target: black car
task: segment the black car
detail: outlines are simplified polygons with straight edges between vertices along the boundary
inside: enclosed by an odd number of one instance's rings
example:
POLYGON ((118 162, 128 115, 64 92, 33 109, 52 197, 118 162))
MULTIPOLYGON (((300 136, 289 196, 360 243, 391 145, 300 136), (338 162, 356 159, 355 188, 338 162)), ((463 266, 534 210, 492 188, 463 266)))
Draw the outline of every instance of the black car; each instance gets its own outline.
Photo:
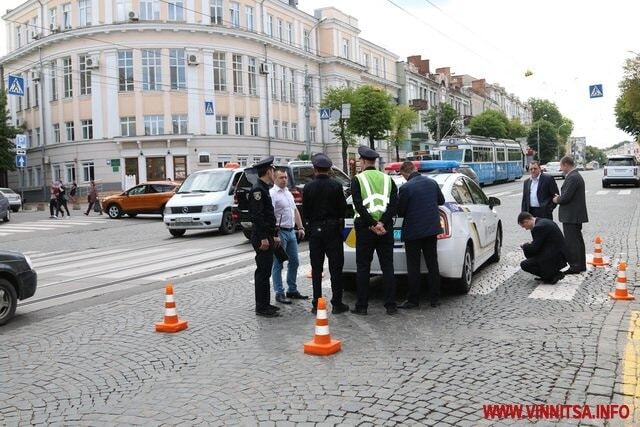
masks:
POLYGON ((37 285, 37 275, 29 258, 21 253, 9 251, 0 251, 0 326, 5 324, 14 316, 16 309, 18 300, 23 300, 32 297, 35 293, 37 285))
MULTIPOLYGON (((257 171, 253 168, 246 168, 237 184, 234 199, 234 204, 232 210, 233 219, 241 224, 245 236, 248 240, 251 235, 252 223, 249 215, 248 204, 248 194, 253 185, 257 182, 257 171)), ((288 187, 293 197, 302 218, 302 192, 304 185, 310 182, 314 179, 314 170, 310 161, 292 161, 285 165, 274 165, 279 169, 286 170, 288 175, 288 187)), ((334 166, 331 170, 330 175, 341 183, 345 191, 345 197, 349 197, 350 187, 350 178, 338 168, 334 166)))

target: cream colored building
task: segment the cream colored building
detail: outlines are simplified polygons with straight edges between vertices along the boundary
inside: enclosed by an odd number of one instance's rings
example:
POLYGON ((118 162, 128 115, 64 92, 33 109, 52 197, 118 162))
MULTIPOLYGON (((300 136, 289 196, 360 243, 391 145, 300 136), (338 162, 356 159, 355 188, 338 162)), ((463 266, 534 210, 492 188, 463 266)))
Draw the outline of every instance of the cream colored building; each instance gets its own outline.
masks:
MULTIPOLYGON (((326 121, 320 122, 318 106, 323 90, 330 86, 372 84, 398 96, 394 54, 359 37, 358 20, 331 7, 317 10, 313 16, 296 9, 296 1, 264 0, 54 0, 44 1, 30 0, 3 16, 7 26, 8 53, 1 61, 5 73, 25 77, 25 97, 9 96, 9 107, 14 125, 23 126, 29 138, 28 161, 24 182, 25 189, 43 194, 42 187, 53 179, 83 183, 95 178, 106 190, 123 188, 127 176, 135 176, 138 182, 155 179, 181 179, 198 169, 224 166, 228 161, 247 165, 271 153, 279 163, 294 159, 306 149, 305 80, 309 88, 309 135, 313 152, 326 151, 338 164, 340 151, 329 133, 326 121)), ((20 189, 19 175, 9 174, 9 185, 20 189)))

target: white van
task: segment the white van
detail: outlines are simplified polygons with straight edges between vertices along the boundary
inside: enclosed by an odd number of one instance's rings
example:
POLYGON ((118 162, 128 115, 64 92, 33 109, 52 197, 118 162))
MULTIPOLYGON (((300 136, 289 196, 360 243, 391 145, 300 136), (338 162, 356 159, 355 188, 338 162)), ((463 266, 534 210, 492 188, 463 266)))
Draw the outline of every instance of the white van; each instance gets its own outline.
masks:
POLYGON ((218 230, 223 234, 230 234, 235 231, 237 224, 232 215, 231 209, 234 199, 235 187, 244 169, 235 164, 229 164, 225 168, 202 170, 189 175, 173 196, 167 203, 165 207, 163 220, 172 236, 179 237, 185 234, 186 230, 218 230))

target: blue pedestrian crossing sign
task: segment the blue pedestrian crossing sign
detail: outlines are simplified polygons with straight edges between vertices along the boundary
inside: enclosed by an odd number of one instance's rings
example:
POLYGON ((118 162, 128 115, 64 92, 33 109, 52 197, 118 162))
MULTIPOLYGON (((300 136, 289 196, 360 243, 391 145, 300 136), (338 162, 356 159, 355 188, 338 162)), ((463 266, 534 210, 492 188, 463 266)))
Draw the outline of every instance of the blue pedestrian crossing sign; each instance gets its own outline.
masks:
POLYGON ((8 75, 8 94, 12 95, 23 96, 25 92, 24 89, 24 80, 21 76, 8 75))
POLYGON ((597 84, 593 85, 590 85, 589 88, 590 98, 594 98, 603 97, 603 85, 601 84, 597 84))
POLYGON ((27 159, 26 155, 22 154, 18 154, 20 155, 16 155, 16 166, 19 168, 25 168, 27 165, 27 159))
POLYGON ((214 115, 215 113, 215 111, 213 101, 205 101, 205 115, 214 115))
POLYGON ((331 117, 331 109, 329 108, 321 108, 320 111, 320 119, 323 120, 329 120, 331 117))

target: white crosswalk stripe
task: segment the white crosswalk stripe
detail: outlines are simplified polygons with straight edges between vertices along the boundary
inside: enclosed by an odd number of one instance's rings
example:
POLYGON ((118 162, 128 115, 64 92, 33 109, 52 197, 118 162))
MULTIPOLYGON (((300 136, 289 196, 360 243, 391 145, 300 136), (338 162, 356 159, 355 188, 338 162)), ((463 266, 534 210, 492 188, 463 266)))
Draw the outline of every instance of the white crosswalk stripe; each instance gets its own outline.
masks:
POLYGON ((607 195, 609 192, 609 190, 600 190, 596 192, 596 195, 607 195))
POLYGON ((627 189, 628 190, 620 190, 618 194, 621 195, 629 195, 631 194, 631 190, 627 189))
POLYGON ((79 226, 91 226, 109 221, 108 218, 79 218, 73 220, 63 219, 53 219, 39 220, 31 222, 17 223, 12 222, 0 225, 0 236, 8 236, 12 234, 26 233, 30 233, 38 231, 45 231, 65 229, 70 229, 79 226))

